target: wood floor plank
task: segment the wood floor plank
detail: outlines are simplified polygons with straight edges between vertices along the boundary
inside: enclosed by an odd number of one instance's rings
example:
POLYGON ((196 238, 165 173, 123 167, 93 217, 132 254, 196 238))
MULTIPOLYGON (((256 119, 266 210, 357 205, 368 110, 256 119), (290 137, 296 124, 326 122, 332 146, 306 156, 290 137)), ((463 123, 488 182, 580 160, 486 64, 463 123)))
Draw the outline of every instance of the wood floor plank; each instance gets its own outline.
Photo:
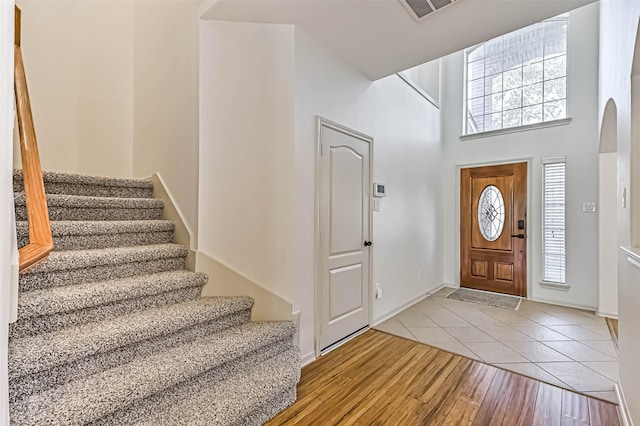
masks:
POLYGON ((583 423, 589 424, 590 421, 588 397, 567 390, 563 390, 562 395, 562 413, 563 417, 567 417, 583 423))
POLYGON ((434 385, 433 391, 425 393, 420 399, 426 403, 423 410, 415 420, 413 424, 418 425, 425 424, 434 425, 438 425, 443 423, 458 399, 466 383, 475 373, 476 368, 474 367, 477 363, 470 359, 462 359, 456 366, 456 367, 436 389, 434 385))
POLYGON ((538 387, 538 392, 534 411, 533 424, 535 426, 560 426, 562 419, 562 389, 541 382, 538 387))
POLYGON ((474 420, 480 407, 480 405, 464 397, 461 397, 457 399, 455 404, 447 416, 442 424, 444 426, 471 426, 474 420))
POLYGON ((495 367, 481 363, 477 363, 477 370, 473 377, 471 377, 461 393, 461 397, 465 398, 479 405, 481 404, 496 374, 499 370, 495 367))
POLYGON ((501 370, 496 373, 492 382, 475 419, 473 425, 478 426, 501 425, 507 410, 507 404, 511 396, 514 386, 513 373, 501 370))
POLYGON ((535 404, 537 397, 539 382, 523 376, 514 375, 514 389, 508 404, 509 409, 506 413, 502 424, 513 426, 523 426, 532 424, 535 404))
POLYGON ((455 367, 459 363, 461 359, 450 353, 439 351, 434 360, 433 363, 428 365, 420 376, 420 380, 416 384, 411 391, 409 395, 417 399, 422 399, 423 395, 428 392, 432 388, 441 382, 455 367))
MULTIPOLYGON (((321 424, 318 422, 323 422, 327 424, 337 424, 348 419, 352 411, 357 412, 361 406, 366 406, 368 401, 374 400, 377 392, 382 383, 389 380, 389 377, 381 373, 386 369, 383 360, 386 355, 385 351, 381 351, 375 356, 370 356, 368 360, 369 365, 364 364, 359 361, 357 365, 367 367, 363 369, 355 369, 349 373, 352 377, 349 386, 345 386, 333 394, 326 400, 327 410, 318 412, 311 414, 308 420, 312 424, 321 424), (332 410, 336 406, 342 407, 340 411, 332 410), (356 374, 359 370, 360 374, 356 374)), ((423 347, 418 348, 416 344, 416 351, 421 352, 425 355, 432 351, 432 349, 423 347)), ((398 363, 398 368, 402 367, 402 363, 398 363)), ((382 396, 378 393, 378 397, 382 396)))
POLYGON ((434 358, 442 351, 432 350, 424 355, 419 365, 403 374, 398 376, 398 381, 391 386, 385 393, 384 397, 377 400, 373 407, 364 415, 368 420, 370 425, 378 425, 383 424, 401 408, 401 404, 404 397, 409 395, 425 374, 429 374, 425 367, 433 364, 434 358))
POLYGON ((387 426, 409 425, 423 409, 424 403, 409 396, 405 396, 400 403, 401 409, 396 411, 393 415, 388 417, 383 424, 387 426))
POLYGON ((396 363, 388 368, 384 368, 384 374, 389 377, 380 376, 379 383, 372 383, 373 391, 367 401, 364 401, 348 413, 351 417, 343 422, 345 426, 356 424, 358 419, 366 415, 367 412, 372 411, 376 403, 383 398, 388 399, 388 395, 389 389, 401 380, 405 381, 405 375, 413 370, 418 362, 421 362, 423 358, 429 351, 424 351, 425 347, 418 346, 413 348, 403 356, 399 357, 396 363))
POLYGON ((614 426, 620 424, 617 407, 613 405, 596 399, 590 398, 589 401, 590 425, 595 426, 614 426))
POLYGON ((335 425, 358 426, 393 425, 482 425, 501 424, 505 426, 528 425, 559 426, 563 425, 619 426, 615 405, 567 391, 566 397, 562 389, 419 343, 370 330, 305 367, 299 384, 297 401, 265 425, 335 425), (585 411, 588 415, 587 422, 583 422, 585 411))

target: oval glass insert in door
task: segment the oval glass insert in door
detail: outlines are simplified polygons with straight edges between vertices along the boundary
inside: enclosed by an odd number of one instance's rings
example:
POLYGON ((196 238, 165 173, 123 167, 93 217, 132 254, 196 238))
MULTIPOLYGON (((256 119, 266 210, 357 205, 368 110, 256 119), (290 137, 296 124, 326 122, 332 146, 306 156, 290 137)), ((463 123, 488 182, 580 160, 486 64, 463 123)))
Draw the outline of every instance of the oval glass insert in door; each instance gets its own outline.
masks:
POLYGON ((495 185, 488 185, 482 192, 479 198, 478 205, 478 223, 479 229, 483 237, 488 241, 492 242, 497 240, 503 231, 505 219, 505 209, 504 200, 501 191, 495 185))

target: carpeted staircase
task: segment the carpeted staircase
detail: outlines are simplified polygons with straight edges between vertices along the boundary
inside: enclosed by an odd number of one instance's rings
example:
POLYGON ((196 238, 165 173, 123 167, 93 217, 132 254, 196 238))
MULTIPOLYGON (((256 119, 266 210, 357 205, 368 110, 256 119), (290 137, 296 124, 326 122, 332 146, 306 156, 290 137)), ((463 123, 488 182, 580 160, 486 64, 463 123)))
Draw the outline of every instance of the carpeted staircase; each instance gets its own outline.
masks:
MULTIPOLYGON (((45 172, 44 177, 55 248, 47 259, 21 274, 18 319, 10 328, 9 357, 10 414, 12 425, 260 425, 296 400, 296 385, 300 376, 298 348, 293 343, 294 325, 290 322, 254 322, 250 320, 253 300, 248 297, 200 298, 202 286, 208 281, 206 275, 184 270, 188 248, 172 243, 174 223, 163 220, 163 201, 152 198, 153 186, 152 180, 103 178, 45 172)), ((20 248, 29 242, 21 172, 15 171, 14 182, 18 240, 20 248)))

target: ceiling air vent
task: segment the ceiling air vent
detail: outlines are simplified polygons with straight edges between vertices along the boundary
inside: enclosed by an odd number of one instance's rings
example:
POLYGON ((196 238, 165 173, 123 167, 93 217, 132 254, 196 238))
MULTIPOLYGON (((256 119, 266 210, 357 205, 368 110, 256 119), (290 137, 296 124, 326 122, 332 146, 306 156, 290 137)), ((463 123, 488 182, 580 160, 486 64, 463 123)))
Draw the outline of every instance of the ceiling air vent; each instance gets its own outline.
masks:
POLYGON ((455 2, 457 0, 399 0, 407 9, 417 22, 423 19, 423 18, 436 11, 455 2))

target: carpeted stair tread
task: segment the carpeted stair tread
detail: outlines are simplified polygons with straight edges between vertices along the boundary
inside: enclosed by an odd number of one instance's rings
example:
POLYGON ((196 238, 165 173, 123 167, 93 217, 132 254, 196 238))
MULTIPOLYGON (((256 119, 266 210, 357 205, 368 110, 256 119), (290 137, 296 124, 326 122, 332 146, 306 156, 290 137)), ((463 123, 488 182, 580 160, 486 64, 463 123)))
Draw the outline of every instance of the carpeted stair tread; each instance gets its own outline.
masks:
MULTIPOLYGON (((89 176, 67 173, 43 171, 43 180, 45 185, 45 189, 48 194, 63 194, 104 196, 108 197, 119 196, 124 196, 118 194, 126 194, 127 197, 151 197, 153 189, 153 181, 148 178, 121 178, 94 176, 89 176)), ((23 177, 22 170, 16 169, 13 173, 14 191, 17 192, 23 191, 23 177)))
MULTIPOLYGON (((164 220, 143 220, 123 221, 51 221, 51 227, 55 251, 68 250, 87 249, 148 244, 155 244, 173 242, 173 233, 175 226, 173 222, 164 220)), ((27 221, 18 221, 16 224, 19 249, 29 243, 29 229, 27 221)))
POLYGON ((226 329, 248 323, 251 319, 251 309, 249 308, 223 317, 182 329, 175 332, 140 341, 109 351, 82 358, 77 361, 53 367, 38 373, 24 375, 10 380, 10 402, 20 401, 30 394, 34 394, 54 388, 82 377, 93 375, 132 361, 137 357, 149 355, 192 341, 197 338, 218 333, 226 329))
POLYGON ((118 425, 147 425, 151 426, 164 425, 186 426, 233 425, 243 426, 260 425, 281 410, 295 401, 295 388, 300 376, 298 349, 290 349, 262 362, 239 369, 211 386, 206 383, 196 383, 182 387, 178 398, 145 416, 123 421, 119 419, 118 425), (262 416, 255 412, 265 412, 262 416), (282 394, 287 394, 284 399, 282 394))
POLYGON ((85 357, 104 352, 158 336, 171 334, 183 329, 224 317, 251 307, 254 303, 250 297, 230 297, 202 298, 196 300, 137 312, 100 322, 80 325, 54 332, 14 339, 9 342, 9 353, 12 361, 9 366, 9 377, 17 377, 43 371, 59 365, 73 362, 85 357))
POLYGON ((18 320, 89 308, 116 302, 126 299, 130 299, 178 290, 190 287, 203 286, 207 281, 206 274, 183 270, 179 270, 119 279, 103 282, 86 283, 62 287, 57 287, 21 293, 18 300, 18 320))
POLYGON ((188 253, 188 248, 184 246, 171 243, 166 244, 150 245, 127 247, 121 247, 87 250, 74 250, 58 252, 54 251, 43 261, 22 273, 23 276, 42 273, 50 273, 56 271, 75 269, 83 269, 103 265, 114 265, 138 262, 154 259, 158 259, 180 257, 185 257, 188 253))
MULTIPOLYGON (((155 354, 137 358, 130 362, 94 375, 82 378, 50 390, 29 396, 12 407, 12 422, 23 425, 56 424, 84 424, 98 419, 130 405, 136 401, 156 394, 251 353, 273 345, 280 341, 290 341, 295 329, 291 322, 265 322, 244 324, 155 354)), ((269 376, 272 371, 281 371, 281 376, 292 375, 290 382, 295 383, 295 371, 286 373, 284 366, 290 366, 292 360, 286 361, 282 358, 275 357, 260 364, 258 377, 248 373, 243 386, 235 386, 236 390, 254 387, 252 381, 264 387, 269 380, 264 375, 269 376)), ((179 422, 178 418, 172 418, 170 422, 179 422)), ((232 394, 219 394, 229 398, 232 394)), ((281 378, 275 377, 280 385, 281 378)), ((294 357, 289 353, 289 359, 294 357)), ((250 389, 246 394, 251 395, 250 389)))
MULTIPOLYGON (((163 200, 159 199, 147 198, 132 198, 100 197, 59 194, 48 194, 47 199, 50 220, 55 221, 68 220, 79 221, 102 220, 157 220, 162 219, 163 200)), ((21 193, 14 193, 14 198, 16 210, 16 220, 21 221, 27 220, 26 203, 25 194, 21 193)))

